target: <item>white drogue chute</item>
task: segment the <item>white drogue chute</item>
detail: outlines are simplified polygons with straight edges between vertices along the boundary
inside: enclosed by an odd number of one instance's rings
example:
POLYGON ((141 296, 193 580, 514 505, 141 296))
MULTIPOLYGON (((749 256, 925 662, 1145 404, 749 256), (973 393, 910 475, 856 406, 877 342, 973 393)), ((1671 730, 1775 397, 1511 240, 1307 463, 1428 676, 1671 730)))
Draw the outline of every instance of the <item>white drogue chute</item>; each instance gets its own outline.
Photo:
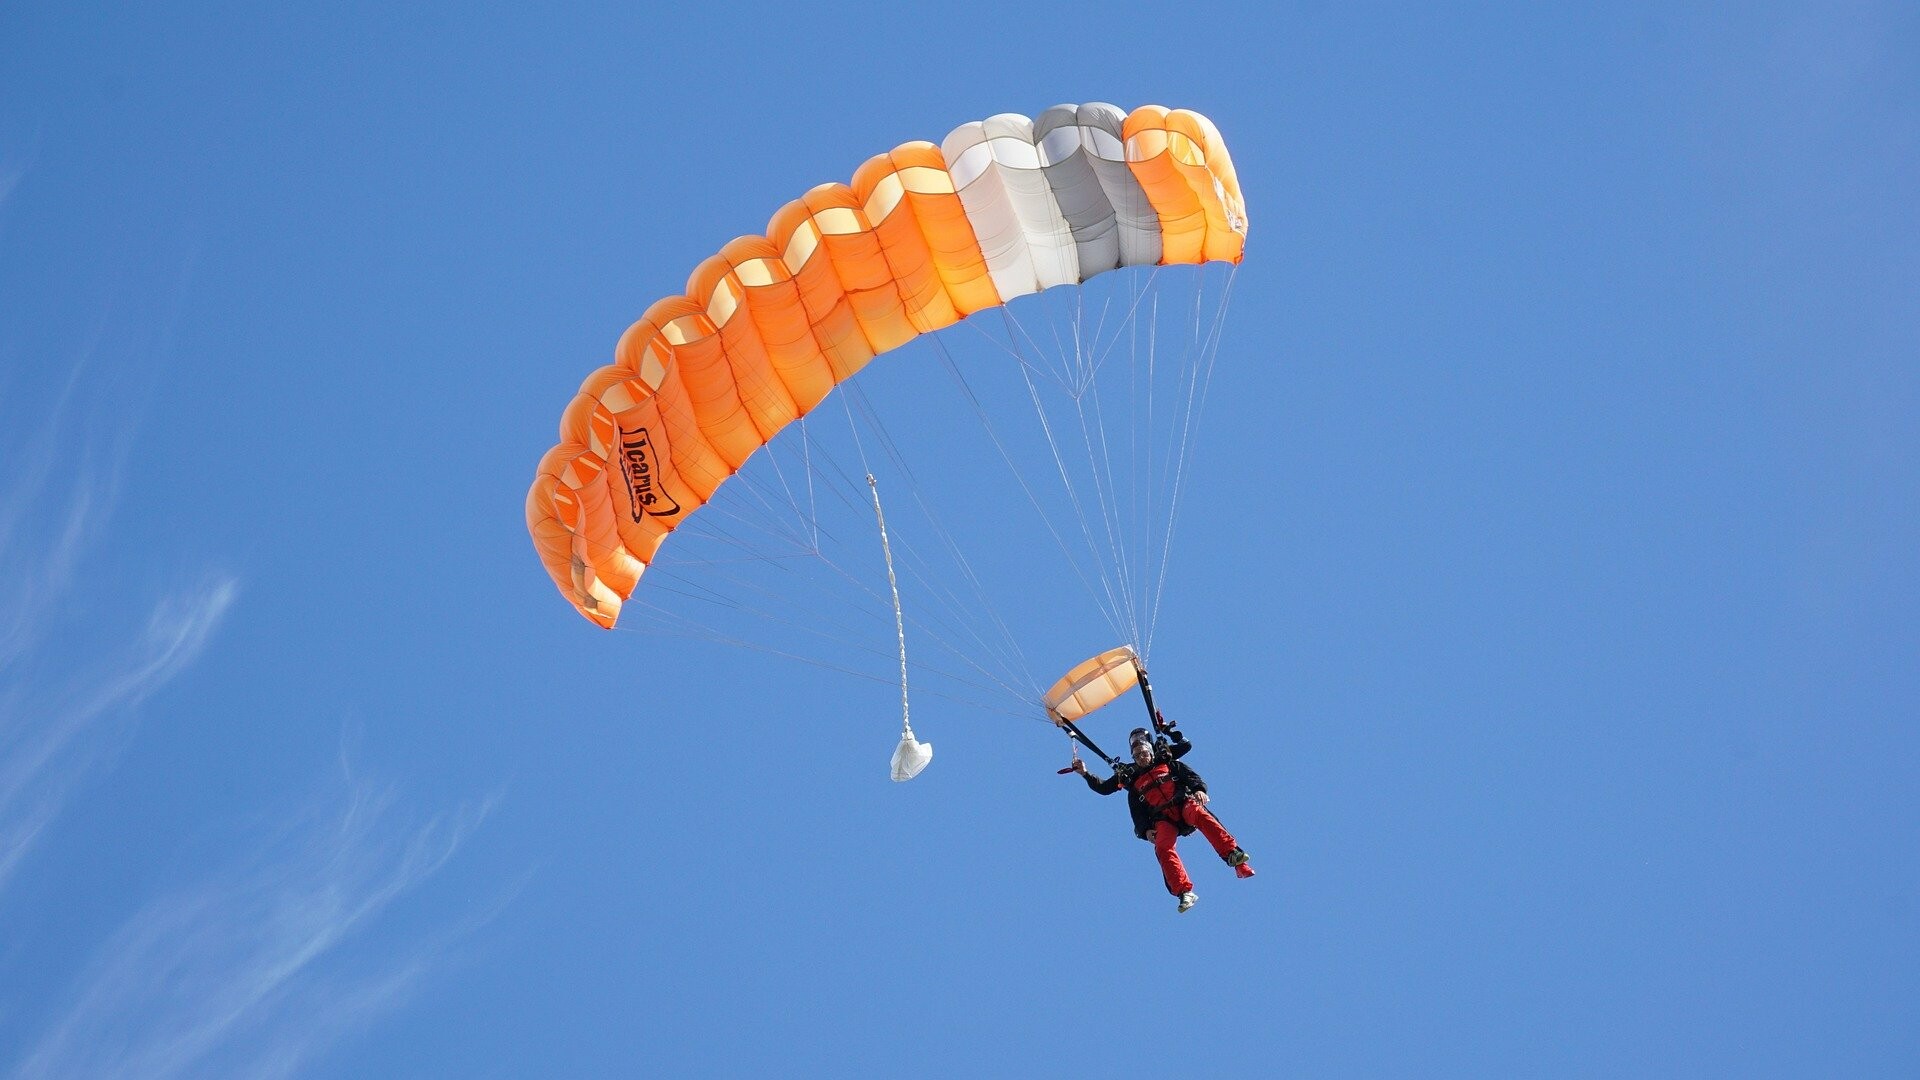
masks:
POLYGON ((902 735, 890 761, 890 775, 893 782, 905 782, 917 776, 932 760, 933 744, 918 742, 910 726, 908 691, 908 665, 903 615, 884 515, 875 477, 870 472, 866 477, 872 496, 889 582, 898 638, 901 678, 903 726, 902 735))
POLYGON ((904 782, 918 775, 931 761, 933 754, 933 744, 918 742, 909 727, 905 729, 891 759, 891 779, 896 782, 904 782))

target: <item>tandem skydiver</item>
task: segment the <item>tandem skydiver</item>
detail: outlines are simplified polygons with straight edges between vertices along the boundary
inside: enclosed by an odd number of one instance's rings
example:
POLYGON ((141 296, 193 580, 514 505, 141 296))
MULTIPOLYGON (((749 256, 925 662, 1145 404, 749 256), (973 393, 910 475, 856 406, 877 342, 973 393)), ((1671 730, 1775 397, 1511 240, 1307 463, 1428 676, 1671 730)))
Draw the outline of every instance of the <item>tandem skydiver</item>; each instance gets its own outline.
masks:
POLYGON ((1198 901, 1192 883, 1174 847, 1178 838, 1199 829, 1226 864, 1234 868, 1238 878, 1251 878, 1255 873, 1245 852, 1206 807, 1209 800, 1206 785, 1196 772, 1178 760, 1191 749, 1191 744, 1178 730, 1154 713, 1155 724, 1168 736, 1157 741, 1146 728, 1135 728, 1128 739, 1134 764, 1116 763, 1113 777, 1097 781, 1076 756, 1071 769, 1081 774, 1092 791, 1105 796, 1125 788, 1136 837, 1151 840, 1169 892, 1178 898, 1177 912, 1185 913, 1198 901))

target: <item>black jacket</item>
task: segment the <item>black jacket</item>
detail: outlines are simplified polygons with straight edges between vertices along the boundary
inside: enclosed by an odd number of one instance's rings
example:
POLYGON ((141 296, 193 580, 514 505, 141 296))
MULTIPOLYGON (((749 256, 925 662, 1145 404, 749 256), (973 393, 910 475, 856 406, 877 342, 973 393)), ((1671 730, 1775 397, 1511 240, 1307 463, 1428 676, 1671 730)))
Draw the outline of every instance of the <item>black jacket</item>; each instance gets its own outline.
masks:
MULTIPOLYGON (((1083 776, 1089 786, 1096 794, 1107 795, 1126 788, 1135 834, 1138 838, 1148 839, 1159 816, 1130 785, 1135 777, 1142 769, 1130 763, 1117 765, 1114 775, 1105 780, 1097 780, 1091 775, 1083 776)), ((1195 792, 1207 792, 1206 783, 1195 771, 1178 760, 1191 749, 1191 744, 1183 737, 1177 737, 1156 754, 1153 764, 1168 764, 1170 778, 1176 786, 1176 805, 1183 802, 1195 792)), ((1181 836, 1194 832, 1194 827, 1179 820, 1173 820, 1181 836)))

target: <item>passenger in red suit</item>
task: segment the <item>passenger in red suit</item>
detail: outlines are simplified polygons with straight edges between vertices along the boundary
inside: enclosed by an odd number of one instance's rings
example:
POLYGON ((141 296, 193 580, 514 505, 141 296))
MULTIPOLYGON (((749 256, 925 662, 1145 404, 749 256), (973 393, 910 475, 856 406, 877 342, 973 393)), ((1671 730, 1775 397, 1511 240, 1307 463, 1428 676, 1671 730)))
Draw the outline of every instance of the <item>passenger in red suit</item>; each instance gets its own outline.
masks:
POLYGON ((1204 781, 1194 771, 1179 760, 1192 746, 1178 731, 1169 729, 1171 738, 1157 745, 1148 730, 1140 727, 1129 736, 1133 765, 1118 765, 1113 776, 1103 781, 1092 777, 1081 760, 1072 763, 1093 791, 1104 796, 1126 788, 1136 836, 1152 841, 1169 892, 1178 898, 1178 911, 1184 913, 1198 901, 1192 883, 1175 849, 1177 839, 1198 829, 1220 856, 1242 879, 1255 876, 1245 852, 1206 807, 1209 799, 1204 781))

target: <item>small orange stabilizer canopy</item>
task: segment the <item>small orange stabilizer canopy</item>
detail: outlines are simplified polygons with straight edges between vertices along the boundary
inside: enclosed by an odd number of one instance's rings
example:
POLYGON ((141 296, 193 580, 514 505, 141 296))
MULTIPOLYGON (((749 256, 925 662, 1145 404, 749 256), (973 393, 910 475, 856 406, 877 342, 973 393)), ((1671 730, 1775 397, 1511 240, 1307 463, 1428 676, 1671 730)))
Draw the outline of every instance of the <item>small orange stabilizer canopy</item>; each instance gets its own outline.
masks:
POLYGON ((1048 691, 1043 700, 1049 716, 1057 726, 1078 720, 1117 699, 1139 684, 1138 657, 1130 646, 1122 646, 1093 657, 1075 666, 1048 691))

